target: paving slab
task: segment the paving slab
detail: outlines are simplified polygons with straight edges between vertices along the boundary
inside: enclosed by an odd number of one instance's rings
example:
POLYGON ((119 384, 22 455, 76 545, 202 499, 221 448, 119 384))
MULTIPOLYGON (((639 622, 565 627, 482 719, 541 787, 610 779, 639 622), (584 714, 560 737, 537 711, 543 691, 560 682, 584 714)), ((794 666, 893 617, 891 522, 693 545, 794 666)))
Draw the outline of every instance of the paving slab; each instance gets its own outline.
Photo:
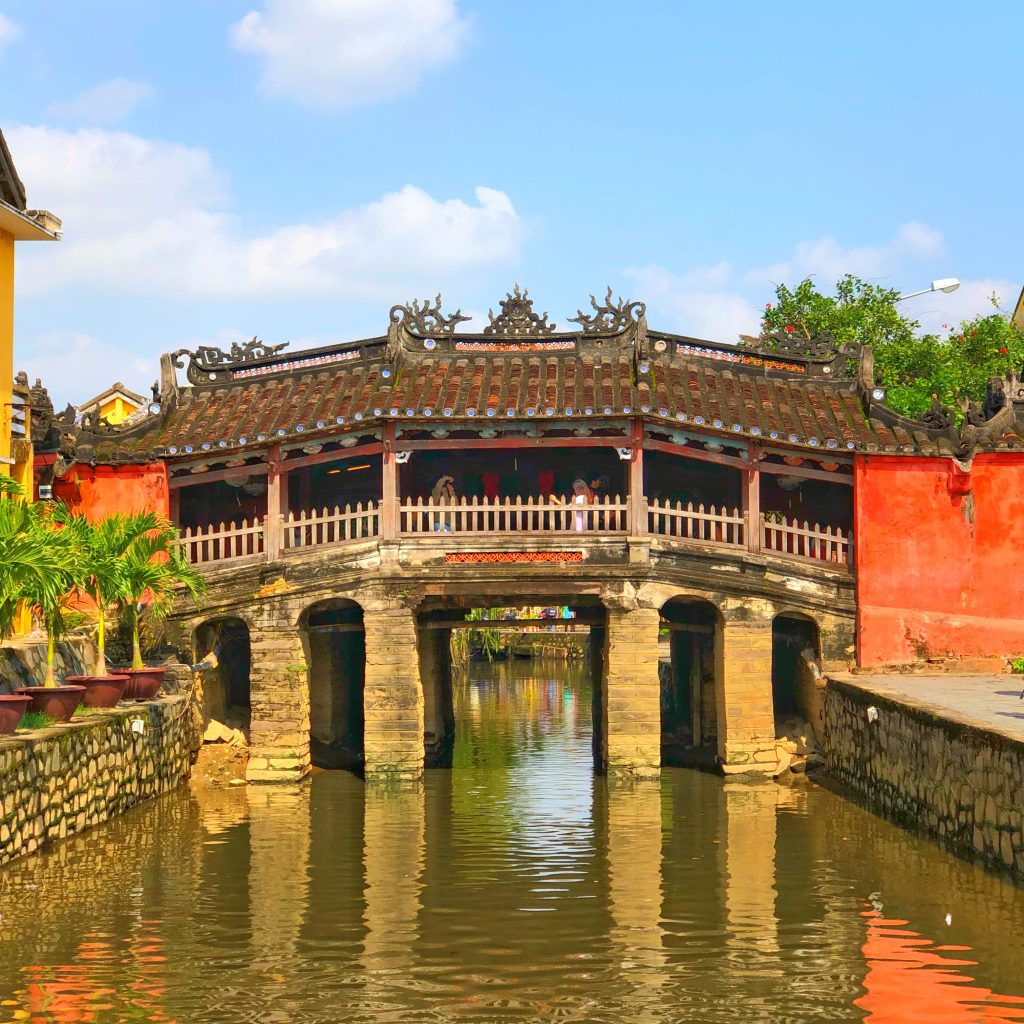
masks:
POLYGON ((926 675, 829 673, 829 678, 856 686, 902 702, 921 707, 954 721, 995 731, 1018 740, 1024 740, 1024 700, 1020 697, 1024 689, 1024 676, 1005 674, 973 675, 926 675))

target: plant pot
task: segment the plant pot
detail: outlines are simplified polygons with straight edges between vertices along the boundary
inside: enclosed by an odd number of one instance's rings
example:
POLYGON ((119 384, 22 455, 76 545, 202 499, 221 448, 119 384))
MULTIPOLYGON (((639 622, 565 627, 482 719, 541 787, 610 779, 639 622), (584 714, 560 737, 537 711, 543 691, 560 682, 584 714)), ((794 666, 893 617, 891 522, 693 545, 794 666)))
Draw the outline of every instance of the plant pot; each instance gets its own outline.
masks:
POLYGON ((82 701, 86 687, 79 685, 64 685, 55 687, 38 686, 18 688, 16 693, 32 698, 27 711, 48 715, 57 722, 68 722, 82 701))
POLYGON ((124 699, 149 700, 157 695, 161 687, 166 670, 162 668, 152 667, 147 667, 140 669, 132 669, 118 670, 118 674, 128 675, 128 681, 124 693, 124 699))
POLYGON ((103 676, 68 676, 67 679, 83 686, 85 690, 82 702, 84 706, 92 708, 113 708, 123 697, 128 678, 127 674, 110 674, 103 676))
POLYGON ((31 701, 31 697, 19 694, 13 695, 0 695, 0 735, 12 735, 15 731, 31 701))

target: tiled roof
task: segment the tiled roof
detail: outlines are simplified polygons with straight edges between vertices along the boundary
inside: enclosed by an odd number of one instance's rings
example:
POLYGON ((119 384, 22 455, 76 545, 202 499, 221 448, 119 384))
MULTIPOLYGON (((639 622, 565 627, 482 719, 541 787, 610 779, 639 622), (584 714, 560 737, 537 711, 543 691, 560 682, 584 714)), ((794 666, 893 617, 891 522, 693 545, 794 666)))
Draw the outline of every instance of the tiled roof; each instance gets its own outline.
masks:
POLYGON ((247 449, 344 432, 386 419, 479 426, 481 421, 596 421, 631 416, 690 430, 768 440, 778 444, 844 450, 939 453, 949 442, 931 440, 922 425, 869 417, 855 382, 810 373, 807 366, 729 347, 666 336, 665 350, 637 360, 631 349, 594 346, 574 336, 553 336, 543 342, 500 343, 491 338, 466 336, 420 354, 415 360, 388 360, 383 339, 348 348, 276 355, 261 365, 237 368, 230 380, 181 389, 175 411, 143 429, 95 440, 88 450, 99 461, 153 454, 183 460, 214 449, 247 449))

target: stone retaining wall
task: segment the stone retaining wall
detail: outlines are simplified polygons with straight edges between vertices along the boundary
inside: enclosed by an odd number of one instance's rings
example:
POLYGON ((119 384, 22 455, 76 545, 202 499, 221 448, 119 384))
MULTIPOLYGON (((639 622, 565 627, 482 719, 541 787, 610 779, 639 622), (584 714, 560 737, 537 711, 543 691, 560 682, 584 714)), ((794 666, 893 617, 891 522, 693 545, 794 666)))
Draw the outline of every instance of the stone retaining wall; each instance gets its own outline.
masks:
POLYGON ((1019 795, 1024 791, 1024 743, 997 732, 950 720, 921 707, 893 700, 845 681, 829 680, 825 689, 824 720, 825 757, 830 772, 878 812, 894 820, 932 834, 958 853, 976 855, 991 865, 1008 868, 1019 876, 1024 876, 1024 803, 1019 795), (868 708, 877 708, 877 721, 868 721, 868 708))
POLYGON ((187 780, 190 775, 194 743, 194 718, 186 712, 188 696, 167 696, 129 708, 93 714, 62 725, 0 739, 0 864, 36 851, 50 843, 112 819, 137 803, 168 792, 187 780), (143 722, 141 734, 132 730, 135 721, 143 722))
MULTIPOLYGON (((46 673, 46 640, 19 640, 7 642, 0 647, 0 693, 13 693, 18 687, 43 685, 46 673)), ((93 659, 93 646, 85 641, 66 641, 57 644, 55 652, 55 670, 59 679, 67 675, 85 674, 93 659)))

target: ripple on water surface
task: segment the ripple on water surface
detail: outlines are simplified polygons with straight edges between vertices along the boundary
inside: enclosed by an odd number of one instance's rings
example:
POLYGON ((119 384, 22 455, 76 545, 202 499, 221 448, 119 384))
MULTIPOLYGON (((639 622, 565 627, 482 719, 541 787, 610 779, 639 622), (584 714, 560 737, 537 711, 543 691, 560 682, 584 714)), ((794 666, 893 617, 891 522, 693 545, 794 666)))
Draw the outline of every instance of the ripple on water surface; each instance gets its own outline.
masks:
POLYGON ((1006 880, 959 861, 806 781, 790 786, 725 780, 689 771, 665 770, 660 784, 615 785, 592 775, 590 683, 572 663, 479 666, 457 695, 458 735, 453 769, 430 771, 423 785, 396 790, 369 788, 346 773, 324 772, 304 786, 172 795, 0 873, 0 1021, 314 1022, 549 1021, 997 1021, 1024 1020, 1024 892, 1006 880))

